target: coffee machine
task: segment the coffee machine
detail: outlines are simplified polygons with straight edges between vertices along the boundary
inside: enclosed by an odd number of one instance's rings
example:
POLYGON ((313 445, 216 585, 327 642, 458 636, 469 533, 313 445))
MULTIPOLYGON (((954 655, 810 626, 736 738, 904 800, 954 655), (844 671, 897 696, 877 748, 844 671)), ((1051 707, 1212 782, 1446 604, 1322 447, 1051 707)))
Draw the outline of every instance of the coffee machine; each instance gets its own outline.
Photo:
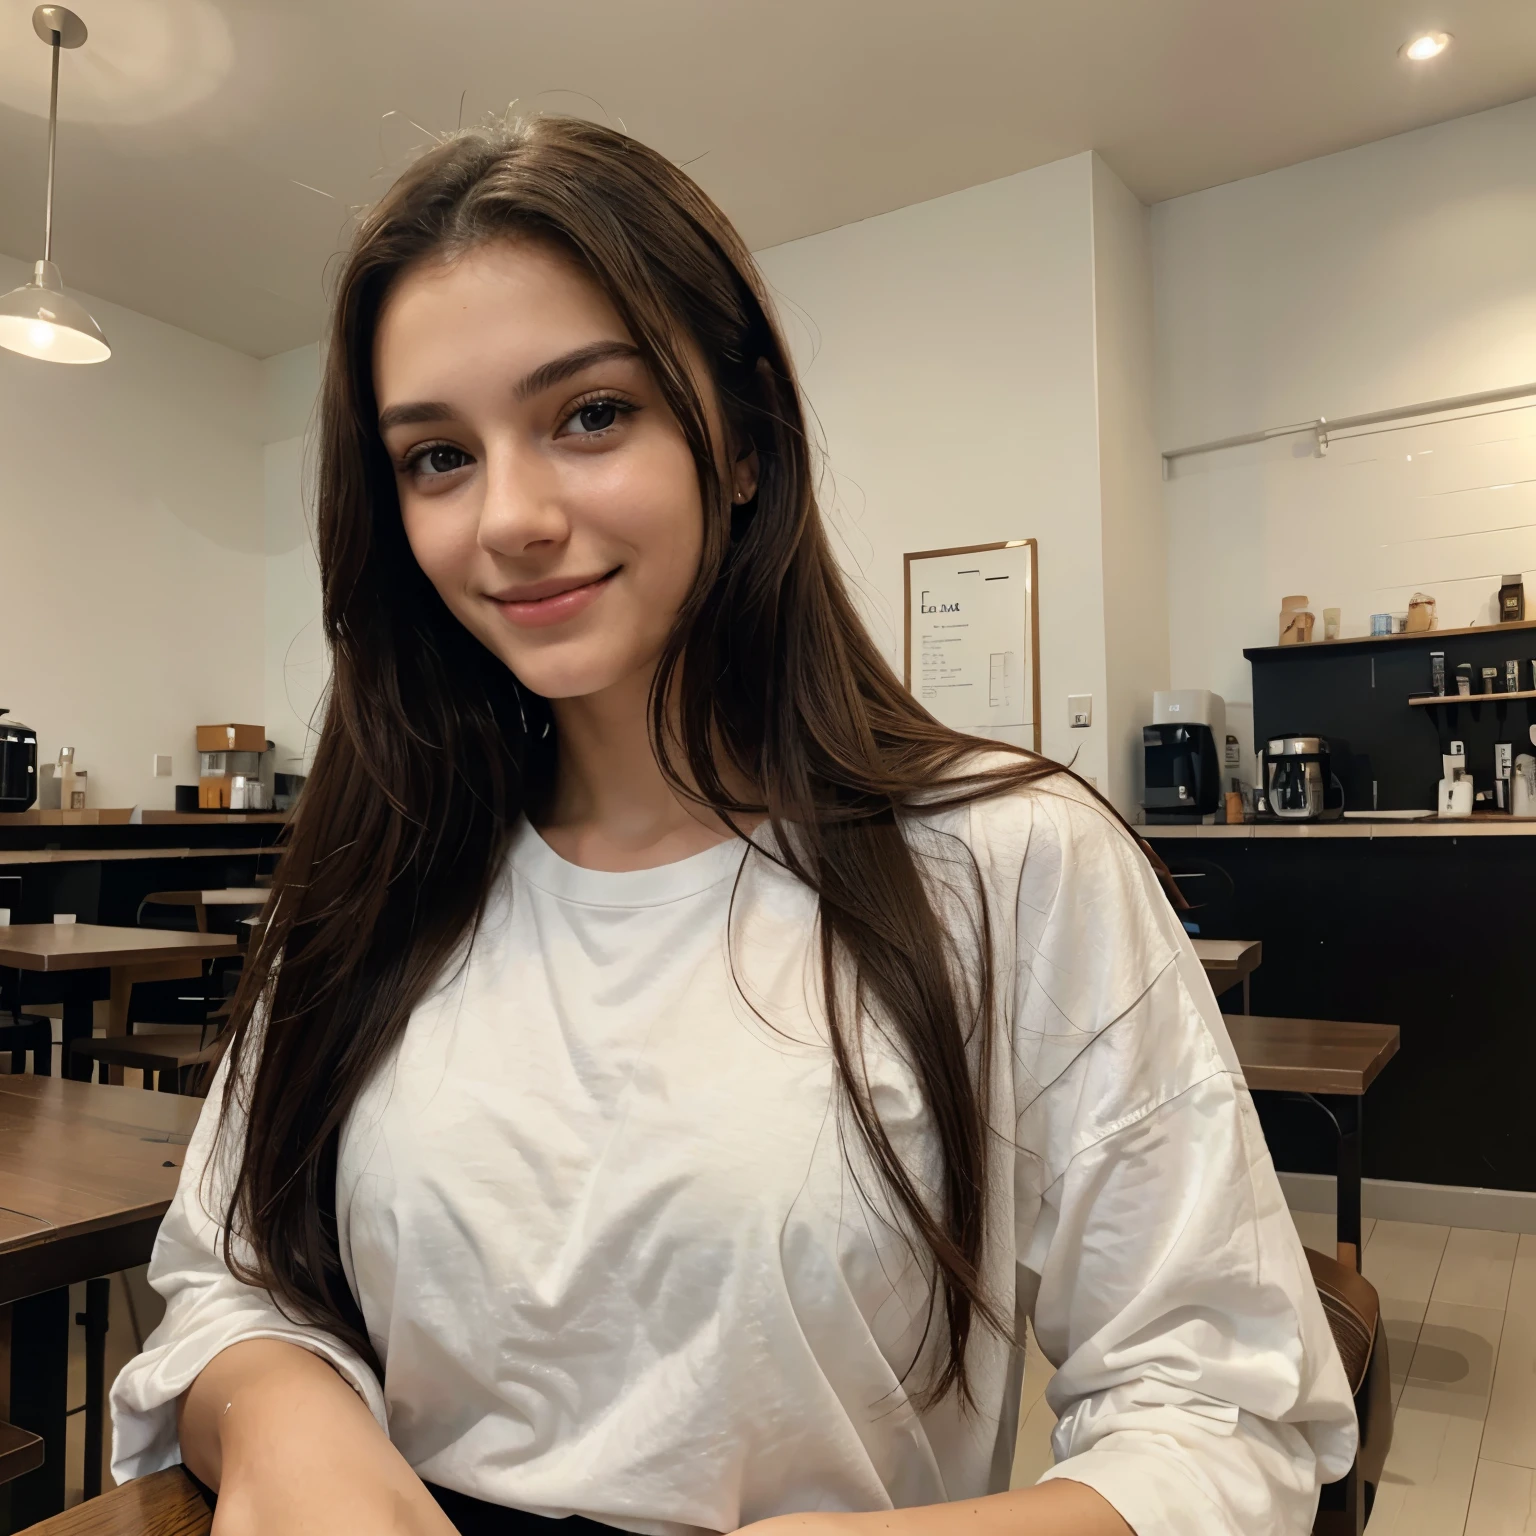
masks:
POLYGON ((1213 821, 1222 797, 1221 752, 1225 742, 1225 705, 1221 697, 1204 690, 1176 690, 1154 692, 1152 725, 1143 726, 1144 782, 1142 804, 1148 824, 1213 821))
MULTIPOLYGON (((35 731, 15 721, 0 719, 0 812, 18 812, 30 809, 35 801, 37 790, 37 740, 35 731)), ((0 708, 0 716, 8 716, 8 709, 0 708)))
POLYGON ((1323 737, 1294 735, 1270 738, 1261 756, 1261 788, 1257 809, 1259 816, 1285 820, 1322 821, 1337 819, 1343 815, 1345 795, 1341 781, 1333 770, 1334 752, 1347 757, 1341 743, 1332 743, 1323 737))

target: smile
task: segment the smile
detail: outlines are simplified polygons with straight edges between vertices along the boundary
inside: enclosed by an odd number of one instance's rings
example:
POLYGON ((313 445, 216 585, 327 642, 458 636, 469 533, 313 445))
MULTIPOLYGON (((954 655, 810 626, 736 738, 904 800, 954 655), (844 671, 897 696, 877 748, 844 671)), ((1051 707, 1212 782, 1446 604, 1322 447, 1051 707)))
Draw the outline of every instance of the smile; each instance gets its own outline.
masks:
POLYGON ((492 600, 504 616, 517 626, 531 628, 551 626, 570 619, 590 606, 618 573, 620 566, 603 575, 589 580, 553 579, 492 595, 492 600))

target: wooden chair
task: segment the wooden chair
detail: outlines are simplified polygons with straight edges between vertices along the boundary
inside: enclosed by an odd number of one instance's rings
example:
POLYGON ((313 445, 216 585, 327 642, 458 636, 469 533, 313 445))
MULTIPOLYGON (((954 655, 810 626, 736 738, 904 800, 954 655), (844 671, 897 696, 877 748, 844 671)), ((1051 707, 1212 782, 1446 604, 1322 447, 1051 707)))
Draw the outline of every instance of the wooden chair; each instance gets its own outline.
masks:
POLYGON ((194 1481, 179 1467, 134 1480, 29 1528, 26 1536, 210 1536, 213 1510, 194 1481))
POLYGON ((5 1484, 42 1465, 44 1460, 44 1443, 41 1437, 11 1424, 0 1421, 0 1484, 5 1484))
POLYGON ((99 1082, 107 1082, 111 1066, 140 1069, 144 1074, 143 1087, 152 1089, 151 1076, 156 1076, 160 1091, 203 1097, 227 1043, 220 1033, 208 1045, 188 1037, 185 1041, 172 1036, 131 1035, 111 1038, 96 1037, 74 1041, 71 1052, 74 1059, 96 1064, 99 1082))
POLYGON ((1356 1459, 1345 1479, 1324 1486, 1313 1532, 1315 1536, 1359 1536, 1364 1530, 1392 1441, 1393 1415, 1387 1341, 1376 1290, 1356 1269, 1308 1248, 1306 1255, 1355 1400, 1361 1438, 1356 1459))

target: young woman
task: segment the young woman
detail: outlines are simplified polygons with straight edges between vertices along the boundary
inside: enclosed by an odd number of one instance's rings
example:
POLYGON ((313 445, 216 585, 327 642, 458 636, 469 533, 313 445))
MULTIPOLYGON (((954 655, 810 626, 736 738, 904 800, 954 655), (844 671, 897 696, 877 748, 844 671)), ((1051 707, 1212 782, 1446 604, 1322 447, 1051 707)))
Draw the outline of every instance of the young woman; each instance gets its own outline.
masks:
POLYGON ((819 523, 802 403, 758 273, 730 224, 683 174, 638 143, 590 123, 545 119, 455 139, 423 158, 364 223, 340 286, 323 394, 318 526, 334 677, 322 739, 238 1008, 236 1037, 193 1143, 151 1267, 167 1315, 113 1389, 119 1479, 183 1461, 218 1494, 218 1534, 524 1532, 555 1516, 655 1536, 778 1524, 800 1536, 1303 1534, 1320 1484, 1348 1469, 1355 1423, 1342 1371, 1209 988, 1141 850, 1096 797, 1051 763, 958 736, 925 715, 861 630, 819 523), (1053 1362, 1056 1466, 1042 1485, 1008 1493, 1026 1315, 1053 1362))

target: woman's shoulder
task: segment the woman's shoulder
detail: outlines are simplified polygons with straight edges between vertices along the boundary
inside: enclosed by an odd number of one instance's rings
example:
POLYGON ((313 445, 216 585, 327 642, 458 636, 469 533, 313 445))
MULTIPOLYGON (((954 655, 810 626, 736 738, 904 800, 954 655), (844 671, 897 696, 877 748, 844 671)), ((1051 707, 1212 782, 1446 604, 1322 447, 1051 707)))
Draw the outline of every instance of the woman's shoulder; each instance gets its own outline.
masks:
POLYGON ((1056 885, 1068 868, 1141 869, 1146 861, 1132 834, 1112 808, 1070 770, 1044 760, 1009 752, 980 750, 956 766, 913 813, 913 823, 944 839, 957 838, 965 843, 982 874, 991 882, 1025 880, 1042 892, 1056 885))

